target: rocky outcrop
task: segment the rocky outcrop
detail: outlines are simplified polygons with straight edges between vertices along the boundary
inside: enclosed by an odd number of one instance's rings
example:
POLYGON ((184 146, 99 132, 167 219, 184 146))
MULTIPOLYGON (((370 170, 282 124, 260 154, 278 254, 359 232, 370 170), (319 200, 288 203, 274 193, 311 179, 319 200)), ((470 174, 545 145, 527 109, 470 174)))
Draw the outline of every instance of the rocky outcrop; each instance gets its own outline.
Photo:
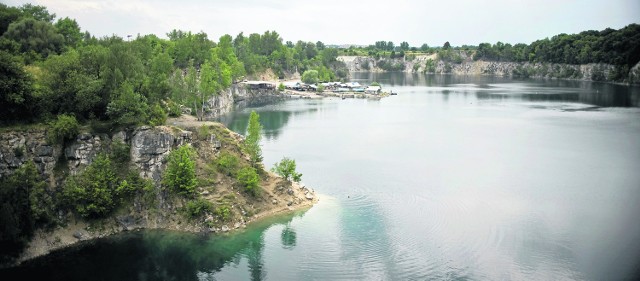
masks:
POLYGON ((47 179, 51 177, 58 158, 62 151, 54 147, 46 142, 45 131, 37 129, 31 129, 23 131, 11 131, 0 134, 0 179, 12 174, 18 168, 28 161, 32 160, 35 164, 39 172, 47 179))
POLYGON ((147 126, 142 126, 133 132, 131 140, 131 161, 141 172, 141 176, 145 178, 151 179, 156 182, 160 182, 164 160, 171 150, 174 147, 191 142, 191 132, 178 130, 178 132, 171 132, 169 128, 163 127, 151 128, 147 126))
POLYGON ((640 84, 640 62, 638 62, 629 72, 629 77, 628 79, 630 84, 640 84))
POLYGON ((96 155, 103 150, 103 144, 105 140, 109 142, 109 137, 105 135, 102 136, 83 133, 76 137, 75 141, 64 148, 64 155, 68 165, 71 174, 75 174, 83 168, 90 164, 96 155))
POLYGON ((237 83, 239 84, 234 84, 228 89, 224 91, 220 94, 211 98, 208 103, 208 108, 205 113, 205 119, 212 120, 231 112, 234 108, 239 107, 257 106, 283 100, 285 97, 281 95, 274 89, 253 89, 247 88, 245 84, 237 83))
POLYGON ((132 162, 140 171, 142 177, 151 179, 156 182, 160 180, 163 167, 164 159, 171 149, 180 145, 191 142, 192 138, 190 131, 185 131, 175 128, 142 126, 130 132, 123 131, 115 133, 114 135, 81 133, 71 142, 64 146, 48 144, 45 137, 46 133, 45 129, 5 132, 0 134, 0 178, 10 175, 26 162, 33 161, 41 174, 51 184, 55 184, 53 169, 61 163, 66 164, 69 174, 76 174, 89 165, 100 152, 108 152, 112 142, 117 140, 131 145, 130 154, 132 162))

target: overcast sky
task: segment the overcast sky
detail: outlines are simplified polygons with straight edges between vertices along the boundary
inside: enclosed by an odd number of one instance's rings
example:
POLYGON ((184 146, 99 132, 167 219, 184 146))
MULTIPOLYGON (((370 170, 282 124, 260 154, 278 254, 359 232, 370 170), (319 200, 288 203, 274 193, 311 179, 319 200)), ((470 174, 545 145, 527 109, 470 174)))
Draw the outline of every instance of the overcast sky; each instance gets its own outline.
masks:
POLYGON ((59 17, 75 18, 83 29, 98 37, 114 34, 121 36, 153 33, 166 39, 166 33, 175 28, 196 32, 204 31, 214 40, 225 34, 236 35, 242 31, 246 34, 276 30, 285 41, 321 41, 327 44, 357 44, 368 45, 380 40, 393 41, 396 45, 405 40, 412 46, 419 46, 425 43, 434 46, 441 46, 446 40, 455 46, 467 44, 474 45, 483 42, 527 43, 561 33, 571 34, 586 30, 601 30, 608 27, 619 29, 631 23, 640 23, 640 0, 440 0, 436 1, 402 0, 365 0, 361 1, 333 0, 311 1, 295 0, 85 0, 1 0, 6 4, 14 6, 31 3, 45 6, 59 17))

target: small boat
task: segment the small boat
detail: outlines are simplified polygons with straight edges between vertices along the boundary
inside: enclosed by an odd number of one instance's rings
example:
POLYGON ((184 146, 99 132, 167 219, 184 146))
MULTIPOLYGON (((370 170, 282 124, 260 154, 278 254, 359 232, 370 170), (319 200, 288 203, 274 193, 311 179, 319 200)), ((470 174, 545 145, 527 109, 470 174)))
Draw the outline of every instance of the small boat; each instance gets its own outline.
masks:
POLYGON ((397 95, 397 93, 392 91, 391 90, 390 95, 397 95))

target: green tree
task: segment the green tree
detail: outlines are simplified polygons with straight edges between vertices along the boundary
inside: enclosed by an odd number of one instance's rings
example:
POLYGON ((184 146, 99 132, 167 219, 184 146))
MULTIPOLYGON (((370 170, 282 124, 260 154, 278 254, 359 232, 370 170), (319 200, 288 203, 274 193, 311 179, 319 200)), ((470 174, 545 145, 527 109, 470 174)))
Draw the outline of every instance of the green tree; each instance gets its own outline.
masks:
POLYGON ((55 19, 56 15, 55 13, 49 13, 48 9, 44 6, 34 5, 28 3, 21 6, 20 5, 20 9, 25 17, 34 19, 38 21, 48 22, 49 23, 53 23, 54 19, 55 19))
POLYGON ((249 155, 251 163, 255 166, 262 161, 262 152, 260 146, 261 134, 262 126, 260 123, 260 118, 258 114, 254 111, 252 111, 249 118, 248 125, 247 134, 243 146, 244 149, 249 155))
POLYGON ((66 45, 72 47, 76 47, 79 42, 80 42, 82 38, 82 34, 79 26, 75 19, 71 19, 67 17, 58 20, 55 24, 56 31, 63 36, 66 45))
POLYGON ((285 91, 285 85, 282 83, 281 82, 278 86, 278 91, 282 92, 285 91))
POLYGON ((251 167, 244 167, 238 171, 237 178, 238 182, 244 187, 246 191, 255 196, 259 194, 259 177, 255 168, 251 167))
POLYGON ((24 69, 18 58, 13 56, 4 50, 0 50, 0 109, 0 123, 7 123, 14 120, 28 120, 32 118, 33 113, 30 109, 33 107, 34 99, 33 94, 34 90, 32 78, 24 69))
POLYGON ((63 190, 63 198, 64 202, 84 218, 98 218, 103 217, 110 213, 116 206, 119 201, 117 195, 116 190, 119 186, 119 182, 109 158, 106 154, 102 153, 97 155, 91 164, 80 174, 68 178, 63 190))
POLYGON ((276 163, 272 169, 272 171, 284 178, 285 180, 298 182, 301 180, 302 174, 296 172, 296 164, 295 160, 284 157, 280 162, 276 163))
POLYGON ((19 8, 15 7, 7 6, 6 4, 0 3, 0 35, 4 34, 10 24, 20 19, 23 15, 22 11, 19 8))
POLYGON ((302 81, 307 84, 314 84, 318 83, 319 79, 319 74, 317 70, 308 70, 304 72, 302 76, 302 81))
POLYGON ((133 125, 138 124, 147 120, 148 112, 148 106, 145 98, 141 95, 133 90, 133 86, 128 82, 124 82, 115 94, 115 96, 109 104, 107 108, 107 114, 116 124, 125 125, 133 125))
POLYGON ((401 50, 406 51, 410 50, 409 49, 409 45, 408 42, 404 41, 400 44, 400 46, 401 50))
POLYGON ((41 88, 41 95, 40 110, 46 112, 53 114, 66 113, 74 113, 78 116, 88 117, 96 112, 101 112, 104 110, 101 105, 101 92, 104 87, 103 80, 99 79, 90 72, 84 69, 79 52, 73 49, 60 55, 54 55, 49 57, 42 65, 43 73, 40 80, 41 88))
POLYGON ((11 23, 8 28, 3 37, 7 39, 12 40, 18 43, 20 47, 20 52, 26 53, 26 58, 28 62, 36 61, 51 55, 60 53, 61 50, 64 43, 64 36, 58 33, 51 23, 40 21, 30 18, 25 18, 19 21, 11 23))
POLYGON ((51 197, 46 190, 46 184, 41 178, 35 166, 32 162, 27 162, 19 168, 11 175, 0 180, 0 246, 2 250, 0 254, 0 262, 4 262, 10 260, 19 253, 30 239, 36 227, 40 225, 48 224, 53 218, 52 201, 51 197))
POLYGON ((195 151, 189 145, 184 145, 170 152, 168 156, 167 167, 163 176, 162 182, 169 190, 185 196, 191 196, 195 195, 197 184, 197 180, 195 170, 195 162, 194 157, 195 151))

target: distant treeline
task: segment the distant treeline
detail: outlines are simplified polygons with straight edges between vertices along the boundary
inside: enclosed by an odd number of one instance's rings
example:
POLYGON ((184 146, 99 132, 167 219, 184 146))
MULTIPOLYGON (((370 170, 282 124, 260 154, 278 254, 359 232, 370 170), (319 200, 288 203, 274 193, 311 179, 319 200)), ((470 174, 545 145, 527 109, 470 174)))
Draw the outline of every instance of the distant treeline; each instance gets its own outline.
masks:
POLYGON ((190 107, 201 118, 205 103, 210 96, 216 95, 247 75, 252 75, 271 69, 281 78, 287 73, 302 72, 311 69, 317 70, 322 80, 346 79, 348 73, 343 63, 337 61, 338 49, 326 48, 322 42, 285 42, 275 30, 246 36, 242 32, 234 38, 229 35, 221 36, 217 42, 209 39, 205 32, 193 33, 187 31, 173 30, 167 34, 168 40, 151 35, 119 37, 115 36, 96 38, 88 32, 82 32, 76 20, 67 17, 58 19, 46 7, 26 4, 15 8, 0 3, 0 109, 0 124, 5 123, 55 120, 57 115, 71 115, 80 120, 109 121, 116 125, 159 124, 167 114, 180 114, 179 105, 190 107))
POLYGON ((573 64, 603 63, 615 65, 632 67, 640 61, 640 25, 632 24, 618 30, 608 28, 601 31, 592 30, 570 35, 566 34, 560 34, 553 37, 535 41, 529 45, 523 44, 510 45, 499 42, 495 44, 483 43, 478 46, 474 58, 479 59, 497 61, 530 62, 539 62, 573 64))

